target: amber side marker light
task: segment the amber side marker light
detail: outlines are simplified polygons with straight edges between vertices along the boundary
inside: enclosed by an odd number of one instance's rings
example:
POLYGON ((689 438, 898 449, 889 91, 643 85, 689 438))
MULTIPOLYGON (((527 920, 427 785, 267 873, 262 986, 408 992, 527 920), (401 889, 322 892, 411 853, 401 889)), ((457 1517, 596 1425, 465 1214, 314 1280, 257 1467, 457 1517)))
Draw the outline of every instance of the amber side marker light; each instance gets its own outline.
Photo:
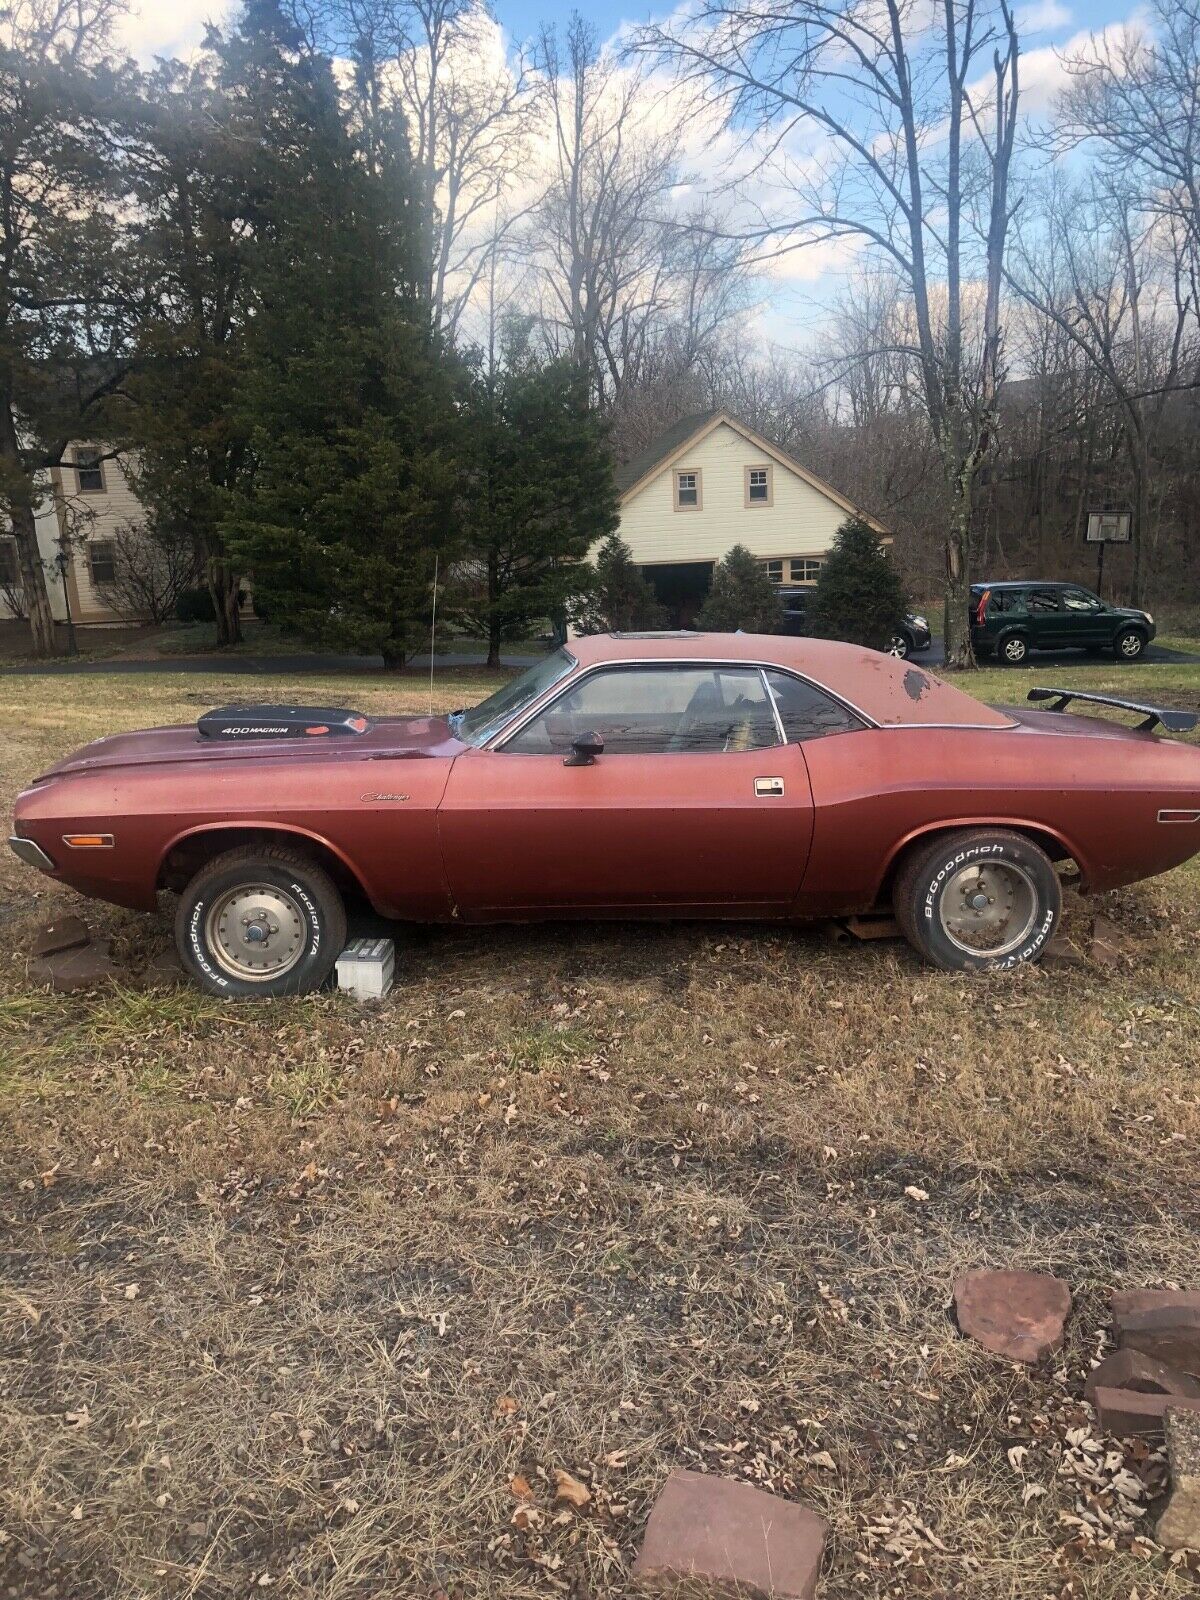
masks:
POLYGON ((112 848, 114 843, 114 836, 110 834, 103 834, 95 833, 89 834, 82 833, 78 834, 64 834, 62 837, 65 844, 72 848, 81 849, 103 849, 112 848))

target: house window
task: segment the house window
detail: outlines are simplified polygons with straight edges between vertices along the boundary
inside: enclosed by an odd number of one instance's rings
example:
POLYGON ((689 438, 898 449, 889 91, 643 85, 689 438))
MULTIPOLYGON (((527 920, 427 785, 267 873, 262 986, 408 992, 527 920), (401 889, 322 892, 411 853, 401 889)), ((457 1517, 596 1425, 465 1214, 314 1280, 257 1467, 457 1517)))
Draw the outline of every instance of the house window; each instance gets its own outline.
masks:
POLYGON ((105 489, 103 467, 98 449, 90 447, 77 447, 75 453, 75 462, 78 484, 79 493, 103 493, 105 489))
POLYGON ((823 562, 819 559, 809 558, 792 558, 789 563, 789 574, 790 582, 795 583, 812 584, 818 581, 823 562))
POLYGON ((769 580, 773 583, 783 583, 783 559, 774 559, 763 562, 764 569, 769 580))
POLYGON ((675 475, 675 510, 699 509, 702 503, 701 496, 701 474, 699 470, 677 471, 675 475))
POLYGON ((19 582, 19 571, 15 539, 7 538, 0 538, 0 587, 16 587, 19 582))
POLYGON ((773 504, 773 493, 772 470, 770 466, 757 466, 745 468, 745 487, 744 502, 747 507, 762 505, 769 506, 773 504))
POLYGON ((87 547, 90 575, 93 586, 100 587, 112 585, 116 580, 115 561, 115 547, 111 540, 100 540, 89 543, 87 547))

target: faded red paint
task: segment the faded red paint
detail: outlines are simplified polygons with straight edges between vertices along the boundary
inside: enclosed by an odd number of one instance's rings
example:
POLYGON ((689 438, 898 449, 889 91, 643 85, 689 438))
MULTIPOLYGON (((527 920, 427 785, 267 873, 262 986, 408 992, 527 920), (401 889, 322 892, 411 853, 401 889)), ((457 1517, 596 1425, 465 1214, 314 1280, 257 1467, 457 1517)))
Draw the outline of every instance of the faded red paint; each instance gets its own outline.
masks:
POLYGON ((1200 823, 1160 823, 1158 812, 1200 808, 1200 749, 1091 717, 986 707, 912 664, 828 641, 718 634, 681 639, 586 639, 570 645, 578 665, 551 698, 594 663, 645 660, 763 663, 800 673, 857 707, 876 727, 754 752, 603 755, 591 766, 565 767, 559 755, 519 755, 465 745, 442 718, 376 719, 355 739, 201 740, 194 727, 155 729, 103 739, 66 758, 17 798, 16 827, 55 861, 54 876, 89 895, 137 908, 152 908, 170 850, 213 830, 263 829, 331 851, 385 916, 424 921, 619 915, 810 917, 863 911, 878 903, 897 854, 916 838, 942 827, 988 823, 1028 829, 1078 862, 1086 887, 1108 888, 1168 870, 1200 850, 1200 823), (113 833, 111 850, 70 851, 63 833, 113 833), (782 778, 783 798, 758 797, 756 778, 782 778))

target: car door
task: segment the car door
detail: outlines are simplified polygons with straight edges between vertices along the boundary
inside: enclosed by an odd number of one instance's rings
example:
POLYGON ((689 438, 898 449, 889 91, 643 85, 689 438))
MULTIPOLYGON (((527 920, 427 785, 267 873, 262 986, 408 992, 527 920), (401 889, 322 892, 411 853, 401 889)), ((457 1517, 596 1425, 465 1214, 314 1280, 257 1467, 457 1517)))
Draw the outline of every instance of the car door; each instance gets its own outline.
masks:
POLYGON ((788 907, 802 879, 812 834, 812 797, 802 752, 780 741, 778 719, 761 670, 744 664, 662 662, 603 665, 571 680, 552 702, 487 748, 466 752, 455 761, 438 816, 447 877, 458 913, 466 919, 581 913, 768 913, 788 907), (605 747, 591 764, 573 764, 572 745, 583 733, 598 733, 605 747))
POLYGON ((1028 631, 1032 648, 1039 649, 1060 647, 1068 642, 1069 632, 1061 602, 1060 591, 1053 587, 1031 586, 1026 592, 1026 602, 1028 614, 1028 631))
POLYGON ((1106 615, 1104 605, 1097 596, 1079 587, 1069 586, 1061 590, 1065 642, 1080 648, 1096 647, 1110 643, 1113 631, 1111 621, 1106 615))

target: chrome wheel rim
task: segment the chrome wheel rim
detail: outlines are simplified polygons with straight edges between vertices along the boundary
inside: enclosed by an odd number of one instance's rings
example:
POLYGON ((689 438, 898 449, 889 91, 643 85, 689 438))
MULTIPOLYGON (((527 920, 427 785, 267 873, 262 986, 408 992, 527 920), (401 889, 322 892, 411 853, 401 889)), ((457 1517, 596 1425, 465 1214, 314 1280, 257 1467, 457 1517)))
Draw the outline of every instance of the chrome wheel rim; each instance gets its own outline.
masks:
POLYGON ((307 944, 308 924, 300 904, 287 892, 268 884, 244 884, 220 896, 209 910, 205 924, 206 943, 216 962, 226 974, 246 982, 267 982, 288 972, 300 961, 307 944))
POLYGON ((1005 654, 1008 660, 1015 662, 1021 661, 1026 653, 1026 648, 1023 642, 1014 640, 1007 643, 1005 647, 1005 654))
POLYGON ((938 912, 941 929, 954 947, 967 954, 991 959, 1005 957, 1021 947, 1033 931, 1039 916, 1038 894, 1030 874, 1013 862, 990 861, 964 867, 948 881, 939 901, 938 912))
POLYGON ((1120 641, 1121 653, 1127 657, 1135 657, 1141 653, 1142 643, 1139 637, 1134 634, 1126 634, 1120 641))
POLYGON ((907 657, 908 653, 908 647, 907 642, 901 635, 894 635, 890 642, 889 649, 889 653, 899 658, 903 659, 907 657))

